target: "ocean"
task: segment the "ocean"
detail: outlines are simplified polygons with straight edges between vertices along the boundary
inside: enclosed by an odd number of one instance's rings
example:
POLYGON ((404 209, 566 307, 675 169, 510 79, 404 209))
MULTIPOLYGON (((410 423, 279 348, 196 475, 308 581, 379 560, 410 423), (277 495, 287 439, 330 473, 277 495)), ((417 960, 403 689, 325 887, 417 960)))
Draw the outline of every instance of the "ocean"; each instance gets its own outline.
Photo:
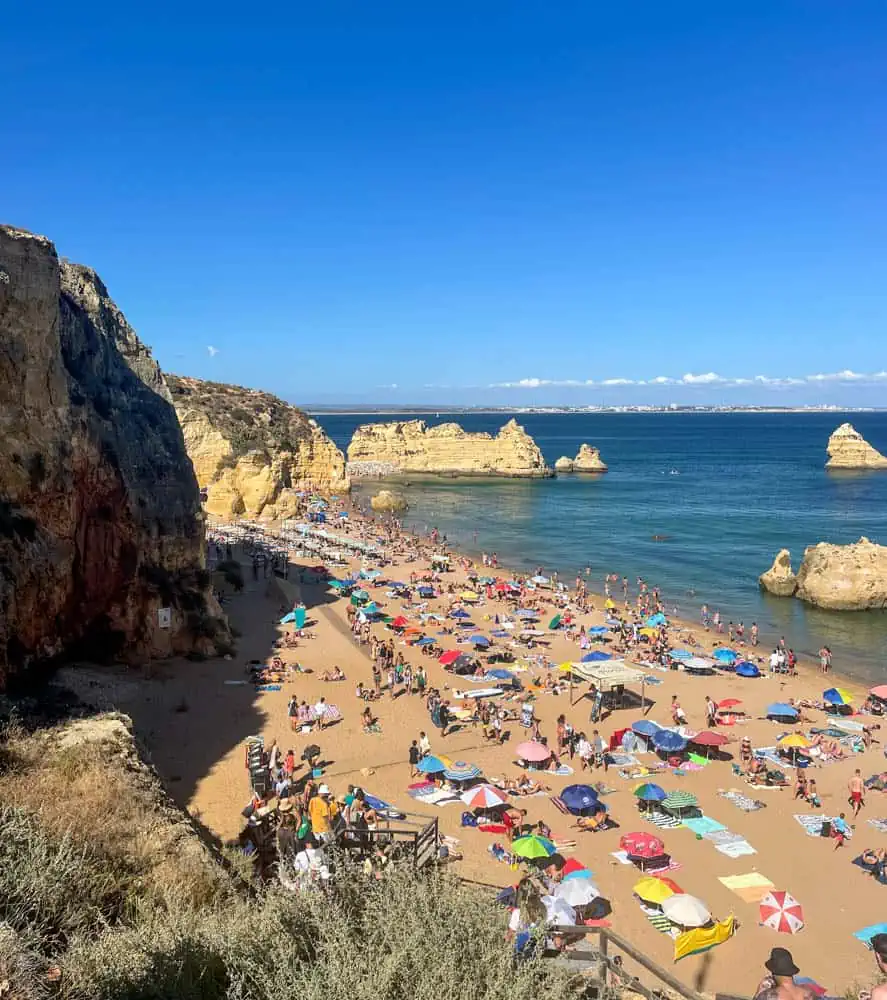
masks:
MULTIPOLYGON (((411 478, 408 485, 398 484, 411 506, 404 523, 423 532, 435 525, 457 548, 497 552, 501 564, 517 568, 555 570, 569 583, 590 564, 594 589, 601 591, 605 572, 628 576, 634 593, 638 576, 660 587, 667 607, 696 622, 703 602, 727 621, 758 622, 763 646, 783 635, 804 663, 825 643, 833 650, 835 670, 871 683, 887 681, 887 611, 827 612, 762 593, 756 581, 782 546, 790 549, 796 570, 805 547, 820 541, 848 544, 863 536, 887 544, 887 472, 829 473, 824 468, 828 436, 842 422, 850 420, 869 442, 887 454, 887 413, 735 413, 679 413, 521 414, 516 417, 536 441, 550 465, 561 455, 574 456, 583 441, 598 447, 610 471, 603 476, 562 476, 549 480, 411 478)), ((404 418, 382 413, 370 415, 316 414, 316 419, 344 451, 358 424, 404 418)), ((429 425, 455 420, 468 431, 495 432, 510 415, 476 413, 424 418, 429 425)), ((378 487, 378 483, 358 484, 358 495, 378 487)))

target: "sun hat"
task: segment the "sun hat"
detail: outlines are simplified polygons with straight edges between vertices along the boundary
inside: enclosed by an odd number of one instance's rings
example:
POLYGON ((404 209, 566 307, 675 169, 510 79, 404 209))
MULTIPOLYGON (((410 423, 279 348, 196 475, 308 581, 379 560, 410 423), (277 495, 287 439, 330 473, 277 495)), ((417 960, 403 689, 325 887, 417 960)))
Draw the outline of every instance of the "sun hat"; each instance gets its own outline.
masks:
POLYGON ((293 807, 293 802, 291 798, 286 798, 281 800, 278 808, 280 813, 284 813, 292 811, 293 807))
POLYGON ((322 796, 330 794, 330 790, 328 786, 324 783, 319 786, 318 790, 318 794, 322 796))
POLYGON ((794 962, 791 954, 786 948, 776 947, 771 950, 770 958, 764 963, 765 968, 769 970, 774 976, 793 976, 800 971, 794 962))

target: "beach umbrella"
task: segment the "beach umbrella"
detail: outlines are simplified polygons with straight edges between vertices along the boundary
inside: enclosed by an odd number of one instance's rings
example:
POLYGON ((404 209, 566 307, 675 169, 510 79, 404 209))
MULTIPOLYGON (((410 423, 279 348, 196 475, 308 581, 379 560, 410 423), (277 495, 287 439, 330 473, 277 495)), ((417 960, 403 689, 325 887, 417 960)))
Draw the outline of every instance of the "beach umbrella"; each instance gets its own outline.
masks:
POLYGON ((575 909, 561 897, 552 895, 542 895, 541 899, 546 911, 546 922, 553 926, 575 926, 577 922, 575 909))
POLYGON ((515 856, 531 860, 550 857, 555 851, 555 845, 550 839, 537 835, 530 835, 519 838, 512 842, 511 851, 515 856))
POLYGON ((582 657, 581 662, 600 662, 610 660, 613 655, 602 651, 593 651, 588 653, 582 657))
POLYGON ((677 733, 670 730, 660 729, 654 733, 652 738, 654 746, 659 750, 670 753, 684 750, 688 742, 677 733))
POLYGON ((655 637, 657 633, 657 629, 650 627, 643 627, 639 629, 639 635, 651 638, 655 637))
POLYGON ((651 737, 661 729, 659 725, 651 720, 646 720, 642 719, 632 723, 631 729, 635 733, 644 737, 651 737))
POLYGON ((728 698, 717 703, 717 708, 720 710, 730 709, 742 704, 742 699, 728 698))
POLYGON ((713 671, 714 662, 705 658, 696 656, 691 656, 681 661, 686 671, 704 671, 712 673, 713 671))
POLYGON ((691 741, 696 745, 708 747, 714 747, 726 745, 729 741, 728 737, 722 734, 709 731, 704 731, 697 734, 691 741))
POLYGON ((670 811, 678 811, 696 806, 697 802, 697 798, 694 794, 681 790, 670 792, 662 801, 662 806, 670 811))
POLYGON ((594 873, 577 860, 574 857, 566 861, 561 871, 561 875, 562 881, 573 879, 588 879, 592 878, 594 873))
POLYGON ((720 663, 732 663, 736 661, 737 657, 737 652, 731 648, 721 647, 714 650, 711 656, 720 663))
POLYGON ((760 923, 780 933, 795 934, 804 927, 804 917, 802 908, 798 901, 788 892, 780 890, 775 890, 767 893, 761 900, 759 907, 760 923))
POLYGON ((458 761, 451 764, 444 771, 444 777, 449 780, 458 782, 471 780, 480 776, 482 772, 480 768, 475 765, 462 761, 458 761))
POLYGON ((556 630, 560 625, 562 621, 562 615, 558 614, 551 619, 548 625, 548 630, 556 630))
POLYGON ((634 885, 632 892, 646 902, 659 905, 673 896, 683 894, 683 890, 672 880, 666 877, 658 876, 645 876, 634 885))
POLYGON ((737 676, 745 678, 755 678, 760 677, 760 671, 757 666, 749 661, 744 661, 737 665, 735 672, 737 676))
POLYGON ((368 615, 375 615, 381 613, 376 603, 372 602, 365 606, 362 610, 363 614, 368 615))
POLYGON ((537 763, 547 760, 551 757, 551 749, 542 744, 534 741, 527 741, 517 745, 515 752, 518 759, 537 763))
POLYGON ((662 802, 666 797, 666 793, 661 787, 654 783, 645 782, 635 787, 634 794, 638 799, 648 802, 662 802))
POLYGON ((494 668, 486 671, 486 677, 498 680, 515 682, 517 679, 513 673, 503 668, 494 668))
POLYGON ((504 793, 490 784, 482 784, 464 792, 461 797, 462 801, 471 809, 489 809, 506 804, 509 800, 504 793))
POLYGON ((596 626, 588 629, 588 635, 599 636, 606 635, 609 630, 607 627, 601 626, 596 626))
POLYGON ((433 755, 427 755, 422 757, 416 766, 417 771, 427 774, 438 773, 446 770, 449 765, 448 761, 433 755))
POLYGON ((460 651, 456 650, 450 650, 443 653, 438 659, 439 663, 444 666, 450 665, 462 655, 460 651))
POLYGON ((887 685, 880 685, 872 688, 870 691, 871 695, 881 700, 887 700, 887 685))
POLYGON ((465 654, 460 654, 456 659, 452 661, 451 665, 456 672, 472 666, 474 662, 471 657, 465 654))
POLYGON ((766 713, 767 717, 786 718, 796 719, 799 714, 798 710, 787 703, 772 703, 767 708, 766 713))
POLYGON ((396 628, 402 628, 406 627, 409 623, 408 619, 404 616, 400 615, 395 618, 392 623, 392 626, 396 628))
POLYGON ((791 733, 778 740, 779 746, 783 748, 802 749, 807 749, 812 746, 811 742, 801 733, 791 733))
POLYGON ((561 793, 560 798, 569 811, 575 815, 581 815, 587 809, 597 806, 599 802, 599 797, 597 791, 587 784, 575 784, 565 787, 561 793))
POLYGON ((648 618, 647 619, 644 624, 648 627, 659 627, 667 624, 667 620, 664 614, 658 612, 648 618))
POLYGON ((836 687, 823 691, 823 699, 830 704, 839 706, 848 705, 853 702, 853 694, 845 689, 836 687))
POLYGON ((475 646, 479 646, 486 647, 490 645, 490 640, 486 637, 480 634, 476 634, 471 636, 469 641, 475 646))
POLYGON ((467 612, 462 609, 457 609, 457 610, 450 612, 450 617, 454 619, 467 619, 471 616, 467 612))
POLYGON ((434 644, 435 640, 431 637, 422 637, 413 644, 419 646, 425 646, 434 644))
POLYGON ((711 920, 711 914, 707 906, 696 897, 685 893, 672 895, 661 903, 663 912, 671 921, 684 927, 691 928, 702 927, 711 920))
POLYGON ((664 852, 664 844, 662 840, 650 833, 641 831, 626 834, 620 840, 620 846, 629 856, 643 859, 662 856, 664 852))
POLYGON ((554 895, 571 906, 575 907, 587 905, 600 895, 599 889, 587 878, 574 878, 561 882, 555 890, 554 895))

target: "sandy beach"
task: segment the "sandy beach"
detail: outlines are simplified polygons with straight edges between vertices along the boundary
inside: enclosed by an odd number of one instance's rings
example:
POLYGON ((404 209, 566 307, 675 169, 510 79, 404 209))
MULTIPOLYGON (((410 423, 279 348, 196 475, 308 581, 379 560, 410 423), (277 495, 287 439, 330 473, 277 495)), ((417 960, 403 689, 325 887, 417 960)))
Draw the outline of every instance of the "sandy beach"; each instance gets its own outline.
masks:
MULTIPOLYGON (((884 769, 882 746, 806 771, 817 783, 825 817, 844 812, 855 826, 853 838, 836 851, 834 840, 808 836, 793 816, 815 811, 794 797, 792 768, 786 789, 752 789, 732 771, 730 756, 738 763, 740 738, 748 736, 755 747, 773 746, 787 726, 764 718, 767 704, 792 698, 820 700, 823 689, 838 683, 853 690, 859 706, 866 694, 808 661, 799 663, 799 677, 771 676, 747 680, 728 673, 697 677, 678 671, 644 670, 660 683, 646 684, 646 718, 670 726, 670 701, 677 694, 692 729, 706 729, 705 700, 741 699, 746 720, 721 730, 730 740, 721 759, 679 775, 668 768, 649 778, 668 791, 680 789, 695 794, 704 813, 746 839, 757 853, 730 859, 686 827, 660 831, 640 817, 632 790, 639 781, 621 776, 617 767, 581 772, 577 756, 572 776, 537 775, 551 793, 513 801, 533 820, 545 820, 556 838, 576 840, 576 847, 563 853, 593 869, 595 883, 613 906, 612 927, 696 989, 751 995, 763 973, 762 964, 773 946, 789 947, 802 971, 834 994, 873 977, 874 961, 853 932, 884 918, 885 888, 850 862, 865 848, 885 846, 885 835, 866 822, 887 814, 878 791, 869 791, 858 821, 849 816, 847 785, 856 767, 866 776, 884 769), (640 872, 614 858, 621 836, 637 829, 660 835, 678 867, 667 873, 681 888, 705 901, 716 919, 734 914, 741 925, 735 937, 710 952, 672 964, 673 942, 650 924, 631 892, 640 872), (757 872, 801 901, 807 926, 794 937, 758 925, 758 903, 743 900, 718 879, 757 872), (567 784, 602 781, 615 791, 602 797, 619 828, 583 833, 551 801, 567 784), (766 803, 763 809, 746 813, 718 793, 731 788, 766 803)), ((299 755, 309 741, 321 744, 325 780, 338 796, 352 783, 404 810, 437 814, 442 831, 458 838, 465 858, 452 869, 465 878, 494 885, 513 885, 520 873, 490 857, 488 845, 506 838, 459 826, 463 806, 421 807, 408 795, 410 742, 426 731, 434 751, 479 765, 486 776, 520 776, 513 747, 527 737, 517 722, 505 725, 510 737, 500 747, 484 741, 480 727, 462 726, 442 740, 418 695, 383 696, 372 705, 382 732, 364 733, 356 683, 372 684, 369 649, 353 641, 346 614, 348 604, 322 583, 298 584, 299 570, 318 561, 310 557, 291 561, 290 577, 307 609, 310 635, 294 649, 274 648, 287 627, 276 624, 287 609, 278 587, 268 578, 253 579, 245 561, 246 590, 228 601, 225 609, 241 637, 233 660, 204 662, 170 661, 144 671, 68 670, 66 674, 89 698, 132 715, 137 732, 176 801, 224 840, 238 835, 249 794, 243 742, 256 732, 299 755), (291 694, 312 705, 321 695, 341 710, 342 720, 311 736, 291 733, 286 708, 291 694), (289 673, 280 691, 257 692, 246 680, 245 663, 253 658, 269 663, 274 654, 311 672, 289 673), (341 666, 347 680, 324 683, 321 674, 341 666)), ((533 708, 550 745, 555 744, 556 719, 562 712, 577 731, 592 732, 587 684, 576 685, 572 696, 539 692, 533 708)), ((397 637, 395 647, 412 664, 426 666, 429 683, 454 701, 451 689, 472 687, 397 637)), ((428 571, 428 560, 407 558, 415 543, 402 538, 385 547, 391 560, 384 574, 402 580, 428 571)), ((581 659, 578 644, 560 632, 548 632, 536 650, 554 664, 581 659)), ((616 710, 596 725, 604 739, 642 717, 638 707, 616 710)), ((504 601, 483 602, 471 615, 479 630, 489 634, 492 616, 505 612, 504 601)), ((689 629, 707 653, 727 638, 703 632, 695 623, 671 623, 672 634, 689 629)), ((411 616, 412 610, 385 596, 384 586, 368 590, 386 614, 411 616)), ((591 595, 594 610, 576 618, 584 626, 603 624, 603 600, 591 595)), ((809 708, 799 729, 825 725, 825 713, 809 708)), ((467 574, 460 566, 443 578, 461 590, 467 574)), ((445 614, 452 597, 430 599, 427 608, 445 614)), ((334 572, 340 578, 362 565, 357 558, 334 572)), ((643 765, 654 766, 659 757, 650 752, 637 757, 643 765)), ((438 640, 445 649, 457 648, 449 635, 438 640)), ((360 519, 352 516, 349 531, 359 530, 360 519)), ((393 637, 378 623, 375 634, 393 637)), ((520 673, 525 686, 534 672, 520 673)))

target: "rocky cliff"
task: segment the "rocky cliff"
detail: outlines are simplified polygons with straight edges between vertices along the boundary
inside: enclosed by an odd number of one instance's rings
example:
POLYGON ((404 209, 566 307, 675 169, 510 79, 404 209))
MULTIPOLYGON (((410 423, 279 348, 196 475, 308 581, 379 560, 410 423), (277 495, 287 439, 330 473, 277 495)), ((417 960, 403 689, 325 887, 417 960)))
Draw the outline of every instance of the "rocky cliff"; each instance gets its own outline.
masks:
POLYGON ((759 577, 759 585, 765 590, 777 596, 792 597, 797 587, 797 579, 792 569, 790 551, 782 548, 775 558, 771 568, 759 577))
POLYGON ((298 491, 308 489, 330 492, 347 491, 350 487, 346 473, 344 456, 314 420, 295 407, 270 394, 236 386, 177 376, 166 376, 199 486, 206 490, 206 511, 219 516, 285 517, 298 511, 298 491))
POLYGON ((887 458, 868 443, 850 423, 844 423, 837 428, 830 437, 827 446, 828 459, 826 469, 887 469, 887 458))
POLYGON ((63 653, 89 658, 162 656, 198 650, 209 652, 229 639, 225 622, 209 591, 204 564, 204 531, 197 487, 164 379, 149 350, 142 345, 92 269, 59 261, 54 245, 46 238, 9 227, 0 227, 0 687, 7 675, 33 661, 63 653), (168 627, 161 628, 160 609, 171 608, 168 627))
POLYGON ((807 548, 797 575, 796 597, 819 607, 834 610, 861 610, 887 607, 887 547, 875 544, 863 536, 857 543, 846 545, 822 543, 807 548))
POLYGON ((349 466, 359 475, 364 469, 384 469, 396 473, 496 476, 521 478, 546 477, 552 474, 535 442, 513 418, 494 436, 486 433, 468 433, 457 423, 446 423, 430 428, 422 420, 368 424, 357 427, 348 449, 349 466))

